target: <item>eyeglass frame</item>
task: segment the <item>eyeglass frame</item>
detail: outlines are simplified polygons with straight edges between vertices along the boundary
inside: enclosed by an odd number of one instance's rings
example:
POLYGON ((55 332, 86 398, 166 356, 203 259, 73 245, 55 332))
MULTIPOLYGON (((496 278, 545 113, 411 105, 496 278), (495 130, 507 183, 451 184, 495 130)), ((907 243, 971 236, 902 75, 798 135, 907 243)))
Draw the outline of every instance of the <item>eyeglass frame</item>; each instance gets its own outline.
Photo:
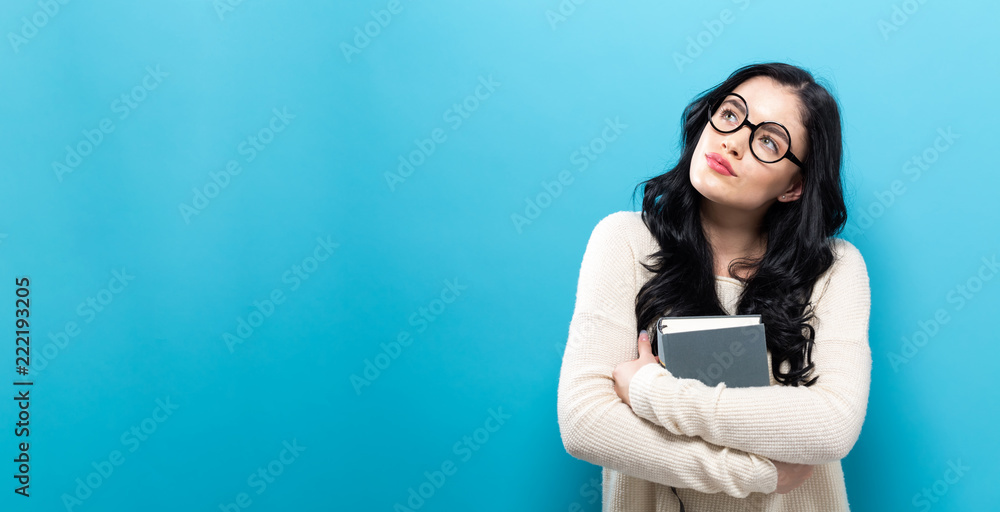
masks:
POLYGON ((804 166, 792 152, 792 143, 790 131, 783 124, 773 121, 767 121, 755 124, 748 121, 749 115, 749 110, 747 102, 742 96, 734 92, 728 93, 714 105, 709 105, 707 112, 710 126, 719 133, 727 134, 737 132, 745 126, 751 127, 749 139, 749 143, 750 150, 756 159, 762 163, 769 164, 777 163, 786 158, 803 170, 804 166), (789 146, 783 156, 774 161, 770 162, 765 161, 759 157, 753 149, 753 145, 754 135, 758 127, 765 124, 773 124, 782 128, 788 136, 789 146), (746 113, 742 123, 732 130, 724 131, 717 128, 712 120, 714 116, 714 110, 720 106, 728 95, 736 96, 743 102, 746 113))

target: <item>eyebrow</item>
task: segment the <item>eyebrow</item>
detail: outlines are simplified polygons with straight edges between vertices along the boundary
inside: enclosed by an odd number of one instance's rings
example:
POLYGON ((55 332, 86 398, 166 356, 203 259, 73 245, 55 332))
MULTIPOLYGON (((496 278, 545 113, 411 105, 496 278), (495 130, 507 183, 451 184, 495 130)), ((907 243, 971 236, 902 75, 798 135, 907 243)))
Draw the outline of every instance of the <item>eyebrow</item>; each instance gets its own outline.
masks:
POLYGON ((733 107, 740 111, 744 115, 748 113, 744 110, 742 102, 738 101, 734 99, 726 99, 720 106, 728 105, 733 107))
POLYGON ((783 140, 786 144, 790 144, 790 142, 786 136, 785 131, 781 130, 776 127, 764 126, 764 129, 767 133, 772 135, 783 140))
MULTIPOLYGON (((774 135, 783 140, 786 144, 790 145, 790 141, 783 130, 780 130, 776 128, 772 129, 768 129, 769 127, 765 126, 764 129, 769 133, 774 135)), ((741 103, 734 100, 727 100, 723 103, 729 104, 730 103, 736 104, 741 103)), ((766 122, 777 123, 777 121, 770 120, 772 121, 763 121, 766 122)), ((745 116, 749 117, 749 112, 744 112, 745 116)))
MULTIPOLYGON (((743 102, 733 98, 727 98, 720 104, 719 109, 723 106, 731 106, 742 113, 745 117, 749 117, 749 112, 743 109, 743 102)), ((766 126, 763 128, 770 134, 779 138, 787 144, 785 145, 790 145, 791 140, 787 137, 785 132, 776 128, 772 129, 767 129, 770 127, 766 126)), ((777 123, 777 121, 764 121, 766 122, 777 123)))

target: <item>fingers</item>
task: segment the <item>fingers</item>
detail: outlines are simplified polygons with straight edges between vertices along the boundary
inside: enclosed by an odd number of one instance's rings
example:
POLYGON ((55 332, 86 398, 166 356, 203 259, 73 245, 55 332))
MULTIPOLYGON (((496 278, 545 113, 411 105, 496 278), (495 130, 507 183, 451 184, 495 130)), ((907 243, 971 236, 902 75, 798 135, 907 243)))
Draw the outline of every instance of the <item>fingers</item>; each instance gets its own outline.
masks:
POLYGON ((648 334, 646 330, 642 330, 639 335, 638 340, 638 350, 639 358, 642 359, 645 357, 647 357, 652 360, 654 357, 652 353, 651 345, 648 334))

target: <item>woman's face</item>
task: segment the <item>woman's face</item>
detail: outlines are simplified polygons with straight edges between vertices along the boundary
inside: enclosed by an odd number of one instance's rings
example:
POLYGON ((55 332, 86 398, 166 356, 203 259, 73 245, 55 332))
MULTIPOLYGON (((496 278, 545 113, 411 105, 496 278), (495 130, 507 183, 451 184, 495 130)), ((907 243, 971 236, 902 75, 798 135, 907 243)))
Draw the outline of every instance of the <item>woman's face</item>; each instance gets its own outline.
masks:
MULTIPOLYGON (((693 186, 708 200, 739 209, 751 211, 766 210, 775 200, 784 202, 797 200, 802 194, 802 180, 800 168, 787 158, 773 163, 763 163, 752 154, 750 148, 750 127, 745 126, 733 133, 719 133, 706 119, 704 129, 696 147, 690 169, 690 179, 693 186), (735 176, 721 173, 710 165, 709 158, 726 160, 735 176)), ((745 119, 754 124, 772 121, 782 124, 789 132, 792 153, 801 161, 805 160, 809 148, 805 129, 801 121, 799 100, 793 92, 767 77, 757 76, 746 80, 732 91, 746 99, 748 111, 745 119)), ((771 159, 759 151, 761 158, 771 159)))

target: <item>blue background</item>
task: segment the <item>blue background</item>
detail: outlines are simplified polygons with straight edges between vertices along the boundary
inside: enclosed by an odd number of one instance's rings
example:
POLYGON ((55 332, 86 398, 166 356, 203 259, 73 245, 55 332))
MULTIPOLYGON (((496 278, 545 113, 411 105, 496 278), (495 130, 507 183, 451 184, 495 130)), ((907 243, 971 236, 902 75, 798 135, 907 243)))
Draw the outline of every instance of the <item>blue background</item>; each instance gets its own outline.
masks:
MULTIPOLYGON (((388 2, 245 2, 222 11, 210 0, 69 2, 49 17, 37 1, 16 0, 0 7, 0 166, 0 268, 3 276, 3 396, 14 395, 14 278, 31 277, 31 499, 13 494, 14 479, 4 477, 2 510, 58 510, 87 478, 99 484, 73 510, 223 510, 245 492, 253 510, 391 510, 450 460, 454 471, 420 510, 599 510, 599 468, 565 454, 556 422, 556 389, 583 250, 595 223, 614 211, 639 209, 630 196, 635 184, 670 167, 677 157, 681 109, 743 64, 778 60, 802 66, 824 79, 842 105, 846 153, 844 175, 852 228, 843 235, 860 249, 868 265, 872 294, 870 337, 874 361, 868 416, 860 439, 843 464, 853 511, 921 510, 912 497, 943 479, 950 460, 971 467, 934 505, 933 510, 985 510, 999 478, 993 364, 1000 354, 994 319, 1000 297, 1000 280, 976 275, 1000 250, 994 161, 998 34, 992 28, 1000 10, 994 2, 840 2, 811 5, 789 1, 638 2, 402 1, 387 13, 388 2), (584 168, 575 152, 598 136, 609 118, 628 127, 584 168), (527 225, 514 222, 564 169, 573 177, 527 225), (903 347, 940 309, 950 318, 913 352, 903 347), (117 449, 125 460, 105 477, 93 476, 117 449), (242 343, 225 343, 251 317, 257 325, 242 343), (66 173, 67 146, 90 153, 66 173), (493 413, 509 415, 497 431, 481 430, 493 413), (250 136, 268 142, 249 160, 250 136), (417 164, 396 182, 401 157, 417 164), (123 271, 135 277, 125 287, 109 281, 123 271), (912 158, 933 158, 917 176, 912 158), (198 191, 211 196, 191 215, 198 191), (220 177, 232 159, 241 172, 220 177), (86 147, 106 118, 99 144, 86 147), (58 345, 69 321, 79 328, 58 345), (977 290, 958 302, 959 285, 977 290), (276 292, 284 301, 256 308, 276 292), (958 138, 937 140, 949 128, 958 138)), ((0 405, 0 474, 16 472, 15 400, 0 405)))

